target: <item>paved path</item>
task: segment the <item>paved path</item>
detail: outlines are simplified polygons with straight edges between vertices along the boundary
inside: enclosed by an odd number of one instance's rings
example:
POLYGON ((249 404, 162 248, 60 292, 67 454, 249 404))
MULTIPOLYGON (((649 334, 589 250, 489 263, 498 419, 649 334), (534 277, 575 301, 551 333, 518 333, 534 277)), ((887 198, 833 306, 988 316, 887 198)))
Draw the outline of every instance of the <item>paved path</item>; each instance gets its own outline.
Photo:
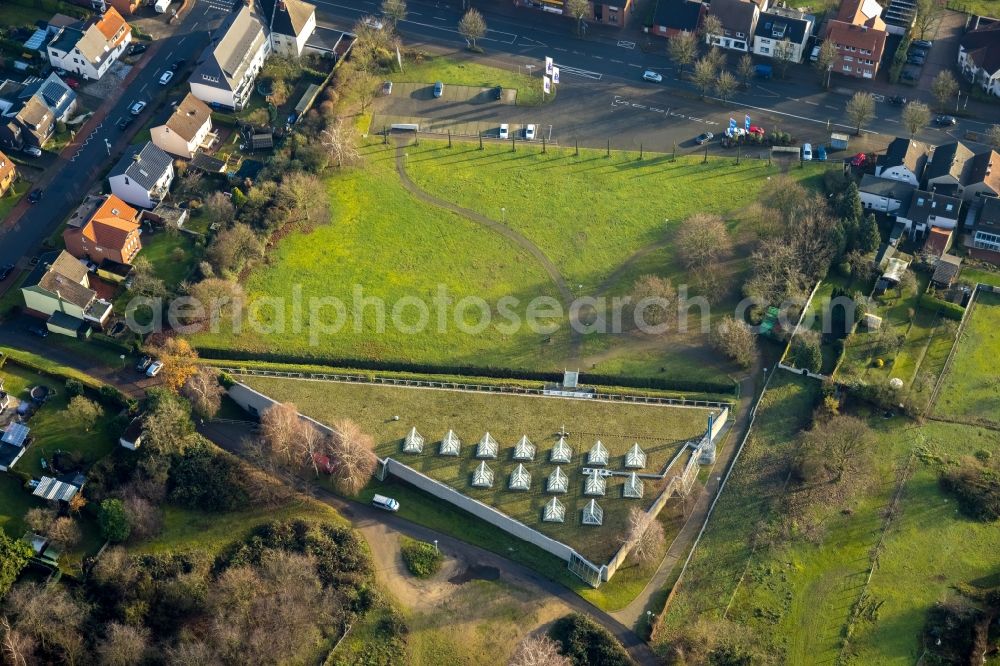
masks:
MULTIPOLYGON (((637 663, 650 666, 660 663, 650 647, 634 632, 611 615, 593 605, 561 585, 543 577, 529 568, 489 551, 409 521, 394 514, 381 511, 367 505, 348 501, 319 486, 311 485, 310 490, 317 499, 331 506, 351 521, 352 525, 367 536, 371 534, 376 540, 380 539, 376 526, 384 525, 401 534, 427 542, 437 541, 440 548, 450 556, 457 557, 469 565, 484 565, 498 568, 502 578, 534 590, 539 594, 557 598, 573 610, 588 615, 614 634, 626 648, 637 663)), ((254 433, 253 424, 210 421, 199 426, 199 432, 223 448, 239 455, 243 440, 254 433)))

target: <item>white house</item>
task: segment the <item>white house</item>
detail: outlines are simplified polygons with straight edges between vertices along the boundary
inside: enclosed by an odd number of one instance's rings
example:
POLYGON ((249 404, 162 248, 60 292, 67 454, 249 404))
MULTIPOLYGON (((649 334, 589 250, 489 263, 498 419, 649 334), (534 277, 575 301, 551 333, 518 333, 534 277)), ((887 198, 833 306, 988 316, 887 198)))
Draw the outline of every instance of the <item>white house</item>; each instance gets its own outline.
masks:
POLYGON ((260 0, 263 20, 267 23, 272 51, 280 55, 295 57, 301 56, 308 40, 313 34, 316 28, 315 6, 302 0, 260 0))
POLYGON ((904 224, 906 230, 912 235, 925 233, 932 227, 948 230, 954 230, 957 225, 962 201, 958 198, 921 190, 915 190, 906 206, 899 209, 896 213, 896 220, 904 224))
POLYGON ((815 20, 813 16, 792 10, 776 7, 759 15, 753 39, 753 54, 780 59, 801 64, 806 54, 807 44, 812 33, 815 20))
POLYGON ((718 18, 722 27, 722 34, 705 34, 706 43, 728 49, 746 52, 751 51, 751 43, 760 15, 760 7, 755 3, 748 0, 713 0, 709 9, 709 15, 718 18))
POLYGON ((47 54, 51 65, 76 74, 86 79, 100 79, 125 51, 131 41, 131 27, 115 8, 111 7, 102 15, 98 15, 83 24, 60 27, 56 35, 47 46, 47 54))
POLYGON ((150 129, 152 144, 172 155, 190 160, 200 148, 209 148, 216 136, 212 133, 211 109, 189 92, 164 124, 150 129))
POLYGON ((163 199, 168 192, 174 176, 172 158, 165 152, 150 142, 140 146, 134 146, 126 152, 110 172, 108 177, 112 192, 115 196, 132 205, 147 208, 153 208, 163 199))
POLYGON ((212 42, 203 53, 201 62, 192 74, 189 81, 192 95, 208 104, 241 110, 252 92, 255 80, 271 51, 271 41, 257 12, 251 6, 243 5, 238 12, 230 13, 213 36, 212 42))
POLYGON ((135 417, 130 422, 120 437, 119 443, 122 447, 133 451, 138 449, 142 442, 143 426, 142 421, 139 417, 135 417))
POLYGON ((896 137, 888 146, 886 152, 877 159, 875 173, 880 178, 900 181, 915 187, 919 186, 928 158, 928 147, 924 144, 915 140, 896 137))
POLYGON ((907 182, 882 178, 866 174, 858 187, 860 198, 865 209, 891 214, 895 213, 902 207, 904 203, 909 202, 916 187, 907 182))
POLYGON ((963 74, 971 81, 980 86, 983 91, 996 96, 1000 96, 1000 20, 968 32, 962 36, 959 47, 958 62, 963 74))

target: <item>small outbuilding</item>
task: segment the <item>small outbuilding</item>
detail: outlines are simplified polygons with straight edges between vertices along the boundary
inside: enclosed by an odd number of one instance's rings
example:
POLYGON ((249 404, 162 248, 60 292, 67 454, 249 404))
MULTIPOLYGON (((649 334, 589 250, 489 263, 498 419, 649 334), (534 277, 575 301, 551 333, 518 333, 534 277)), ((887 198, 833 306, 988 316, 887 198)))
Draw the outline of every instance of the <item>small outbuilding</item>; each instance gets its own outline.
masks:
POLYGON ((548 476, 546 487, 546 491, 549 493, 564 493, 568 492, 569 479, 559 466, 556 466, 552 473, 548 476))
POLYGON ((596 504, 596 500, 592 499, 582 510, 582 523, 585 525, 600 526, 603 522, 603 510, 600 506, 596 504))
POLYGON ((33 491, 33 495, 49 501, 58 501, 69 502, 79 493, 82 488, 83 482, 82 477, 79 476, 71 481, 61 480, 55 478, 43 476, 38 485, 33 491))
POLYGON ((488 488, 492 487, 494 479, 494 471, 483 460, 473 473, 471 485, 477 488, 488 488))
POLYGON ((587 465, 607 465, 609 458, 609 452, 600 440, 598 440, 588 453, 587 458, 587 465))
POLYGON ((515 446, 513 456, 514 461, 531 461, 535 458, 536 448, 524 434, 515 446))
POLYGON ((417 431, 413 426, 404 439, 402 449, 404 453, 417 454, 422 453, 425 441, 423 436, 417 431))
POLYGON ((591 496, 604 496, 606 492, 606 480, 603 474, 598 471, 595 471, 587 475, 584 485, 584 495, 591 496))
POLYGON ((441 442, 439 453, 440 455, 453 456, 457 456, 460 454, 461 442, 452 430, 449 430, 448 432, 441 442))
POLYGON ((543 522, 555 522, 562 523, 565 519, 565 505, 556 498, 554 496, 545 506, 543 509, 542 518, 543 522))
POLYGON ((509 482, 509 490, 522 490, 526 491, 530 489, 531 481, 531 475, 523 464, 519 464, 511 474, 509 482))
POLYGON ((640 469, 646 466, 647 456, 636 442, 630 450, 626 453, 625 460, 625 468, 640 469))
POLYGON ((497 458, 499 447, 498 442, 493 438, 489 432, 486 432, 478 443, 475 456, 481 459, 493 459, 497 458))
POLYGON ((550 454, 550 461, 554 463, 570 463, 572 455, 572 448, 567 443, 564 436, 560 438, 550 454))
POLYGON ((138 417, 132 419, 118 440, 121 447, 134 451, 140 447, 142 441, 143 427, 142 420, 138 417))
POLYGON ((642 498, 644 491, 644 485, 642 481, 635 472, 632 472, 626 480, 626 481, 622 488, 622 493, 624 498, 642 498))

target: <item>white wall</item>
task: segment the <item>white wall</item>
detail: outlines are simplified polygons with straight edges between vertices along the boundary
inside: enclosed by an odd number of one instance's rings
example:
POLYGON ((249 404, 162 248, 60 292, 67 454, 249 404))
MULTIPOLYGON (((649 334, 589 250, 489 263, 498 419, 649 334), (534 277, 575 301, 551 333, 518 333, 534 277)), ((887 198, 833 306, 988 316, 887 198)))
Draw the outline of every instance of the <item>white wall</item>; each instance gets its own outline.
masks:
POLYGON ((889 179, 904 182, 915 186, 919 186, 919 181, 916 175, 906 167, 902 165, 898 165, 887 169, 877 168, 876 175, 881 178, 889 179))

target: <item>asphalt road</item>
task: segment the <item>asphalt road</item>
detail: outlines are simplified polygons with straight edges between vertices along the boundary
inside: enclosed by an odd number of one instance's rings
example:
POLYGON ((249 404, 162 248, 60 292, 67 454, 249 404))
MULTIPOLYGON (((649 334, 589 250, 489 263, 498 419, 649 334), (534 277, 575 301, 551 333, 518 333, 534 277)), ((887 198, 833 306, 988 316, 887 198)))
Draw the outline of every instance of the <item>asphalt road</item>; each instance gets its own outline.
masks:
MULTIPOLYGON (((665 40, 652 40, 660 49, 646 52, 641 47, 645 37, 633 31, 593 27, 586 40, 577 38, 568 19, 531 10, 512 8, 509 2, 476 2, 490 29, 480 43, 486 52, 485 58, 502 67, 538 73, 548 55, 560 66, 562 80, 555 103, 535 109, 477 105, 434 104, 432 100, 389 100, 383 113, 449 120, 456 123, 536 123, 547 134, 552 124, 552 139, 564 144, 579 140, 581 145, 604 146, 609 138, 613 147, 670 150, 674 143, 683 147, 701 132, 725 129, 731 116, 742 124, 745 113, 751 115, 752 122, 770 131, 776 128, 793 133, 800 142, 828 143, 830 131, 854 131, 843 111, 848 100, 859 89, 876 94, 876 117, 864 127, 867 140, 857 145, 866 150, 883 148, 895 135, 906 133, 900 122, 901 108, 887 102, 888 95, 898 94, 930 103, 934 101, 926 86, 916 89, 877 82, 861 82, 834 75, 830 91, 822 89, 816 72, 809 65, 789 66, 785 79, 756 80, 726 103, 716 99, 701 100, 690 82, 678 80, 676 66, 665 56, 665 40), (644 82, 640 77, 647 68, 662 74, 665 80, 660 84, 644 82)), ((466 43, 455 28, 462 12, 462 1, 410 0, 408 17, 397 26, 407 44, 459 52, 466 43)), ((316 0, 318 23, 347 30, 364 15, 378 13, 377 0, 316 0)), ((974 102, 962 111, 973 116, 950 128, 926 127, 915 137, 933 144, 964 137, 966 131, 982 131, 997 119, 995 109, 974 102)), ((732 64, 738 55, 730 54, 732 64)))
MULTIPOLYGON (((120 156, 134 136, 152 114, 158 112, 157 103, 166 94, 166 88, 159 85, 159 76, 177 59, 186 58, 188 70, 208 41, 209 27, 224 14, 206 2, 199 2, 189 12, 173 35, 157 41, 139 62, 143 67, 122 93, 118 95, 102 121, 85 136, 79 135, 75 141, 78 151, 72 150, 60 157, 37 184, 44 192, 43 200, 30 207, 14 224, 0 225, 0 265, 17 262, 34 255, 41 244, 79 203, 94 183, 120 156), (123 132, 115 126, 116 120, 129 116, 129 107, 140 98, 149 103, 144 113, 123 132)), ((172 84, 186 86, 186 75, 178 74, 172 84)))

